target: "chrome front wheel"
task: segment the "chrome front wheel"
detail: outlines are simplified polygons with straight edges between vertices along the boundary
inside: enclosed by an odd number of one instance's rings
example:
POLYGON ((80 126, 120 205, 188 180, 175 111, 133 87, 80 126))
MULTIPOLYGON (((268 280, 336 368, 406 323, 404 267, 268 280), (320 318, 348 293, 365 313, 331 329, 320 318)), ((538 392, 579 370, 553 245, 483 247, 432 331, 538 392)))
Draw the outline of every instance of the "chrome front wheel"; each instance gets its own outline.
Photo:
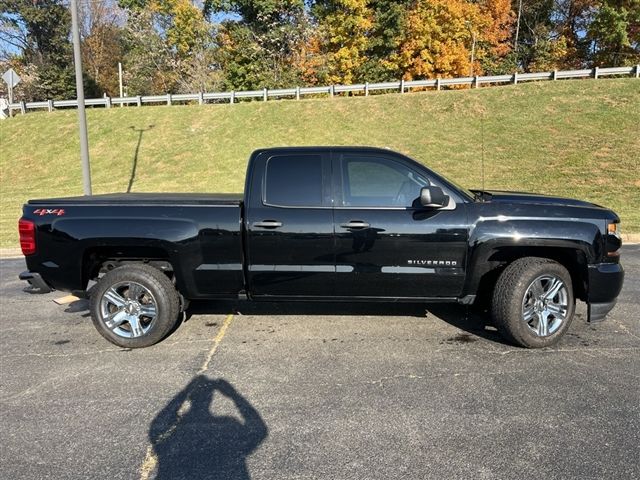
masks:
POLYGON ((554 275, 542 275, 537 278, 530 284, 525 293, 522 304, 522 319, 526 324, 530 331, 539 337, 547 337, 554 334, 562 325, 566 321, 569 310, 569 296, 567 288, 562 279, 554 275))
POLYGON ((492 315, 495 325, 503 336, 514 344, 528 348, 539 348, 548 347, 558 342, 571 325, 575 310, 575 300, 573 289, 572 277, 566 267, 551 259, 535 257, 525 257, 514 261, 505 268, 495 285, 492 301, 492 315))

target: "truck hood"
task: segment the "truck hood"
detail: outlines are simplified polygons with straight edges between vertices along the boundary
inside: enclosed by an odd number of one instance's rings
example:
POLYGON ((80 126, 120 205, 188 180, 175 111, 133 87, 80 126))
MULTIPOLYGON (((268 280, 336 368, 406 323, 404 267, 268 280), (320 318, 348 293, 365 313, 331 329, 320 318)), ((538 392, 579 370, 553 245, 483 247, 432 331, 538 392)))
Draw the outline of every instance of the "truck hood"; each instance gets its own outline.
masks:
POLYGON ((531 204, 548 205, 569 206, 594 208, 604 208, 602 206, 588 202, 575 199, 537 194, 521 192, 476 190, 472 190, 473 192, 481 195, 485 202, 494 202, 516 204, 531 204))

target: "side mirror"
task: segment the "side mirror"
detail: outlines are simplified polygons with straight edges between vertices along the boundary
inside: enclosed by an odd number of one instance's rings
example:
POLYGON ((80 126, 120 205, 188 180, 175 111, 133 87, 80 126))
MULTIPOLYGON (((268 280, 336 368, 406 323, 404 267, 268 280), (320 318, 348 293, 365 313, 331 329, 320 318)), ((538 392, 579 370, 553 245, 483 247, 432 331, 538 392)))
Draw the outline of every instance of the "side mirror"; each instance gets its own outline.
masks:
POLYGON ((448 196, 444 194, 443 190, 439 187, 435 186, 429 186, 421 189, 420 196, 420 202, 423 207, 440 208, 444 207, 448 204, 449 200, 448 196))

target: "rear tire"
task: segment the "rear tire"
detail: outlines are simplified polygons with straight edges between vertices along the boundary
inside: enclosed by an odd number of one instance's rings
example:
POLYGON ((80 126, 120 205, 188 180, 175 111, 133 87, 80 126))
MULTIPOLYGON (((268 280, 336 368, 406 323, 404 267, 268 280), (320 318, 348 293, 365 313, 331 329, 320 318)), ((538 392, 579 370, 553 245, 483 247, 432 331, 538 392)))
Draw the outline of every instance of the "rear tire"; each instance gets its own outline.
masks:
POLYGON ((517 345, 528 348, 542 348, 556 344, 569 328, 575 312, 575 300, 570 273, 561 265, 551 259, 527 257, 515 261, 504 270, 498 279, 493 293, 492 306, 492 314, 495 325, 504 338, 517 345))
POLYGON ((119 267, 106 273, 98 282, 92 290, 90 306, 91 317, 94 325, 100 334, 113 344, 126 348, 139 348, 151 346, 164 338, 177 323, 180 308, 178 293, 169 278, 161 271, 148 265, 139 264, 119 267))

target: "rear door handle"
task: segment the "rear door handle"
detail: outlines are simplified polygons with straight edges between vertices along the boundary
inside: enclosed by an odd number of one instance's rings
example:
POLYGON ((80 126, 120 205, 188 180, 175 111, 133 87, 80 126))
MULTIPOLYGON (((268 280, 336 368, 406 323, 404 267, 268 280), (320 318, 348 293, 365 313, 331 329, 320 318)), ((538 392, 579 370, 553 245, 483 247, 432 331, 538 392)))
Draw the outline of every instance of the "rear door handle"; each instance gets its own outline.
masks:
POLYGON ((350 229, 362 229, 370 227, 370 224, 366 222, 362 221, 350 221, 350 222, 339 225, 343 228, 350 229))
POLYGON ((265 220, 263 221, 254 223, 253 226, 259 228, 264 228, 273 229, 277 228, 282 227, 283 223, 278 221, 272 220, 265 220))

